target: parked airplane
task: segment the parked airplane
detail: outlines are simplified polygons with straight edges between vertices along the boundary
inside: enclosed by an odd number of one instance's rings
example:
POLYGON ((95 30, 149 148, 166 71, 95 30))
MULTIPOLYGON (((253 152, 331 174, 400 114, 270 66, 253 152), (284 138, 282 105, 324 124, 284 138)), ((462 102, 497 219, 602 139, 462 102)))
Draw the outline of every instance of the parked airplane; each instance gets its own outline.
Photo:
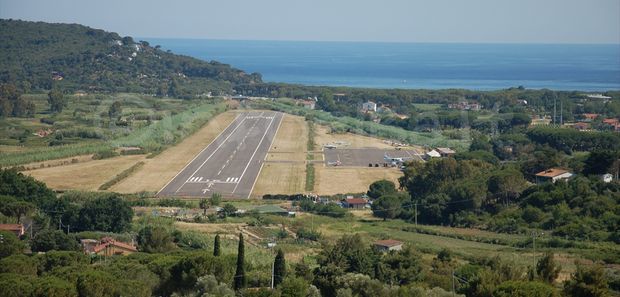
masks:
POLYGON ((384 156, 384 160, 387 162, 391 162, 392 165, 398 165, 403 163, 414 158, 410 157, 391 157, 386 153, 384 156))
POLYGON ((328 162, 328 166, 340 166, 341 164, 342 163, 338 160, 333 162, 328 162))

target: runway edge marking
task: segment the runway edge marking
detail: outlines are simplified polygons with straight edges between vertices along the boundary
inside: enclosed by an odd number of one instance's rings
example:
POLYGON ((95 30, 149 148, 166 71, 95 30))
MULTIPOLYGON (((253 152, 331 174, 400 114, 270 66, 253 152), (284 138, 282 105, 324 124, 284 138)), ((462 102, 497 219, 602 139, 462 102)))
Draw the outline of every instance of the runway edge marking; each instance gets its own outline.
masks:
POLYGON ((157 196, 179 175, 201 154, 218 138, 241 116, 241 114, 238 114, 233 121, 216 136, 213 140, 198 153, 196 154, 194 158, 187 163, 175 176, 171 179, 157 192, 155 196, 157 196))
MULTIPOLYGON (((251 197, 253 190, 257 181, 260 177, 260 174, 264 165, 265 162, 262 162, 257 175, 249 192, 247 198, 248 199, 251 197)), ((282 123, 284 115, 281 112, 280 114, 282 115, 280 119, 279 123, 271 143, 269 146, 270 149, 271 147, 277 136, 277 134, 282 123)), ((265 161, 268 155, 269 151, 270 150, 268 150, 263 161, 265 161)))
MULTIPOLYGON (((201 164, 190 176, 191 177, 195 176, 195 175, 210 159, 227 141, 234 133, 243 123, 246 119, 248 117, 244 117, 235 128, 222 142, 205 160, 201 164)), ((175 192, 175 195, 186 183, 187 185, 187 181, 186 180, 175 192)))
MULTIPOLYGON (((272 125, 275 118, 275 117, 271 119, 271 120, 260 141, 256 148, 247 164, 242 173, 239 179, 240 180, 242 179, 249 166, 253 159, 256 153, 262 144, 272 125)), ((266 153, 268 153, 269 149, 275 138, 275 133, 273 139, 272 137, 272 142, 270 143, 266 153)), ((239 184, 237 184, 234 188, 231 194, 234 194, 239 184)), ((259 176, 255 177, 258 178, 258 177, 259 176)))

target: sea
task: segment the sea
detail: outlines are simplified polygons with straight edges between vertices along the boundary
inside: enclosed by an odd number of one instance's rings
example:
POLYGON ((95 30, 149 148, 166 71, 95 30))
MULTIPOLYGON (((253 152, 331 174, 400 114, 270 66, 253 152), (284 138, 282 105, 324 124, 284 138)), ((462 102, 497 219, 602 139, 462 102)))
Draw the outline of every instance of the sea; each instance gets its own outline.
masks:
POLYGON ((620 90, 620 44, 495 44, 415 43, 343 42, 281 41, 265 41, 143 38, 153 46, 160 45, 162 49, 208 61, 213 60, 232 65, 249 73, 260 72, 265 82, 279 82, 319 86, 342 86, 368 88, 429 89, 445 89, 454 88, 478 90, 495 90, 521 86, 530 89, 544 89, 599 92, 611 90, 620 90))

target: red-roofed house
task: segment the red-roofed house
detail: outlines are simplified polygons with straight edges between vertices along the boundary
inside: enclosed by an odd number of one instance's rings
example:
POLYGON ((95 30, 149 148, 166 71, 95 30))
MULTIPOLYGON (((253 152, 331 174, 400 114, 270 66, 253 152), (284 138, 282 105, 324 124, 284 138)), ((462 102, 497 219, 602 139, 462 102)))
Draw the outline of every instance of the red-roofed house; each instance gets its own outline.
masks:
POLYGON ((105 237, 98 241, 91 239, 85 239, 81 240, 82 245, 85 253, 89 254, 93 254, 105 256, 120 255, 127 255, 138 251, 134 245, 118 241, 110 237, 105 237))
POLYGON ((573 175, 574 174, 566 170, 558 168, 551 168, 536 174, 536 182, 538 183, 542 183, 550 181, 554 183, 559 180, 566 180, 572 177, 573 175))
POLYGON ((615 125, 619 123, 619 120, 614 118, 606 118, 605 120, 604 118, 602 122, 605 124, 611 125, 615 125))
POLYGON ((14 233, 17 237, 23 236, 25 232, 24 227, 22 224, 0 224, 0 231, 5 231, 14 233))
POLYGON ((598 119, 599 114, 589 113, 584 113, 582 116, 584 120, 586 120, 591 121, 596 119, 597 117, 598 119))
POLYGON ((345 199, 343 203, 343 207, 346 208, 362 209, 366 206, 368 202, 366 199, 360 198, 347 198, 349 199, 345 199))
POLYGON ((375 248, 379 249, 378 250, 383 252, 395 250, 396 251, 402 250, 403 242, 397 240, 389 239, 387 240, 381 240, 377 241, 373 244, 375 248))
POLYGON ((315 109, 316 102, 313 100, 301 100, 300 102, 303 107, 307 109, 315 109))

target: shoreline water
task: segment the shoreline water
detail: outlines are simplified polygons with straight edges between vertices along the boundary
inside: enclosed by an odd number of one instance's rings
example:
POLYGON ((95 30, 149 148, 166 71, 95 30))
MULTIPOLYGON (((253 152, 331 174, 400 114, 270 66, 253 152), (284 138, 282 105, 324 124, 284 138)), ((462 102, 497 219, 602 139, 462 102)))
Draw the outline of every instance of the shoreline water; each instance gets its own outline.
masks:
POLYGON ((322 42, 296 41, 260 41, 144 38, 153 45, 161 45, 163 49, 205 60, 215 60, 249 72, 261 72, 264 81, 320 86, 335 86, 365 88, 428 89, 464 89, 488 91, 521 86, 530 89, 549 89, 571 91, 601 92, 620 89, 620 45, 610 44, 467 44, 421 43, 322 42))

